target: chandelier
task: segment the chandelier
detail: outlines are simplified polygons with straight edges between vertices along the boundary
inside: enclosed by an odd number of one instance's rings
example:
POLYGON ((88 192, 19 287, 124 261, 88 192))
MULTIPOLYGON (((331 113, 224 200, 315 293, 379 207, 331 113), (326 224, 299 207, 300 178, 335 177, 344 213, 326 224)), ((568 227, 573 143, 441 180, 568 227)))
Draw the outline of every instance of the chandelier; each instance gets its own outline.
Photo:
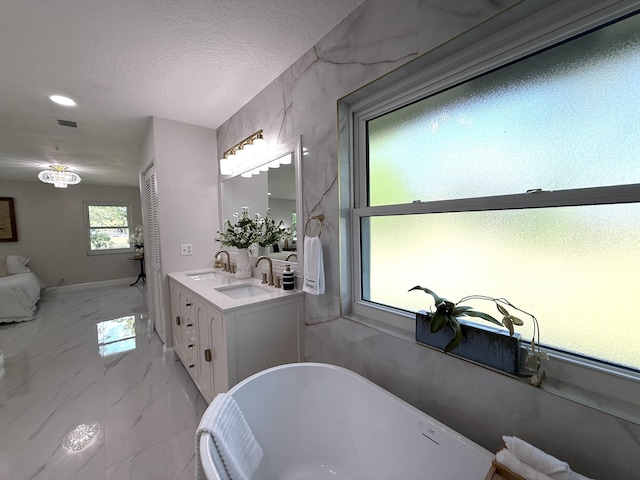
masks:
POLYGON ((69 171, 67 166, 59 165, 50 165, 48 170, 39 171, 38 177, 42 182, 52 184, 58 188, 66 188, 68 184, 74 185, 79 183, 81 179, 79 175, 73 172, 69 171))

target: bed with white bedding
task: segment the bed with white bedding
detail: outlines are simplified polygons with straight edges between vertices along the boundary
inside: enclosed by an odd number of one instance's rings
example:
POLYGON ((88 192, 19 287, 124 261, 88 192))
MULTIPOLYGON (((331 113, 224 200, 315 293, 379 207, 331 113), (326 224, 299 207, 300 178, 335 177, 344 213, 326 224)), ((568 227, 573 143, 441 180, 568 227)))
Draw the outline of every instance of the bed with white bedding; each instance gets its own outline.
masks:
POLYGON ((30 260, 24 257, 10 255, 5 258, 0 256, 0 323, 11 322, 17 322, 34 319, 37 303, 40 299, 41 283, 38 277, 25 266, 30 260))

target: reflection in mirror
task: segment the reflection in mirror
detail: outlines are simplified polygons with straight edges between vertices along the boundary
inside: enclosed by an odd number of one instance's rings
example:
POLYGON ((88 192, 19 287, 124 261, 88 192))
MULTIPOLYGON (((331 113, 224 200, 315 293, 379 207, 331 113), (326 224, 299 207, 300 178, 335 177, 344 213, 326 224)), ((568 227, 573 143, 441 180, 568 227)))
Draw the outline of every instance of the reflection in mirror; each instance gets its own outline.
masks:
POLYGON ((252 252, 253 256, 263 255, 295 265, 299 262, 298 241, 297 202, 299 196, 298 183, 298 174, 300 166, 299 151, 299 139, 282 145, 266 157, 259 168, 256 164, 253 169, 236 175, 222 178, 221 194, 222 200, 222 213, 221 220, 224 224, 228 218, 234 222, 233 215, 241 211, 241 207, 248 207, 251 216, 259 213, 264 216, 268 207, 272 218, 277 225, 281 220, 287 233, 284 238, 272 246, 263 248, 253 247, 252 252))

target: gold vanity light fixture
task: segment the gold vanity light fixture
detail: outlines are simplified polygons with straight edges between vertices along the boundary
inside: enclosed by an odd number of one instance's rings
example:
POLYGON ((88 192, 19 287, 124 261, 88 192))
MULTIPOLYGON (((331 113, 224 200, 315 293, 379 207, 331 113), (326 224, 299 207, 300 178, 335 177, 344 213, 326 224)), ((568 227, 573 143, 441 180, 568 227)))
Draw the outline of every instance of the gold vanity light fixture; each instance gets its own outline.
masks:
POLYGON ((263 130, 261 129, 236 144, 224 152, 223 156, 220 160, 220 175, 231 175, 252 164, 259 162, 267 152, 267 143, 263 136, 263 130))
POLYGON ((42 182, 52 184, 58 188, 65 188, 69 185, 73 185, 78 184, 81 180, 80 176, 73 172, 69 171, 67 166, 61 165, 50 165, 48 170, 39 171, 38 177, 42 182))

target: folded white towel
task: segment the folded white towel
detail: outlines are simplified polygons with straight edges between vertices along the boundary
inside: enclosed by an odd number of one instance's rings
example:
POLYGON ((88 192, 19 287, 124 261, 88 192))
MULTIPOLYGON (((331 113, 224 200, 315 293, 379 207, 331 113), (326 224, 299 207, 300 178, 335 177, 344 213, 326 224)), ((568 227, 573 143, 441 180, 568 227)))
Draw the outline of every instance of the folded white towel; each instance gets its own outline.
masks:
POLYGON ((517 437, 511 436, 503 436, 503 440, 509 452, 519 460, 539 471, 549 476, 554 480, 591 480, 573 471, 572 471, 568 463, 564 462, 517 437))
POLYGON ((550 476, 561 473, 569 472, 570 470, 568 463, 561 461, 519 438, 514 436, 503 436, 503 440, 507 448, 515 457, 536 469, 550 476))
POLYGON ((537 470, 531 466, 520 460, 507 449, 501 449, 496 455, 496 461, 527 480, 553 480, 553 478, 537 470))
POLYGON ((322 244, 319 237, 305 237, 304 242, 304 272, 303 291, 312 294, 319 295, 324 293, 325 287, 325 282, 323 261, 322 244))
POLYGON ((211 434, 215 445, 223 464, 216 462, 216 468, 224 480, 249 480, 257 468, 263 456, 263 453, 243 415, 232 396, 222 392, 216 396, 205 412, 196 431, 195 444, 196 480, 205 479, 199 452, 200 436, 205 432, 211 434))
POLYGON ((565 477, 566 480, 593 480, 580 474, 574 471, 570 471, 569 473, 568 471, 568 476, 565 477))

